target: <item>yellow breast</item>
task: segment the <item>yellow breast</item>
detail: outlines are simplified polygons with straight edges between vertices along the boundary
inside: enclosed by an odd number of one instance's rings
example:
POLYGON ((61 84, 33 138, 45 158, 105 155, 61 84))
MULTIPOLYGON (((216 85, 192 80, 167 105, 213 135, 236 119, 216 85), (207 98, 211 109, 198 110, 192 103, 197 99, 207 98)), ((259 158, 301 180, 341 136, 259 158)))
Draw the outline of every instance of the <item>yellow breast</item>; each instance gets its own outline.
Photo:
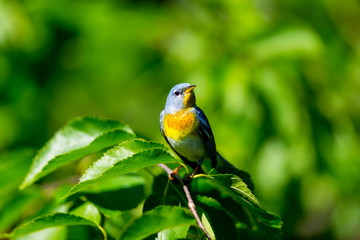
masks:
POLYGON ((172 139, 177 140, 181 139, 193 133, 196 128, 198 123, 196 119, 196 114, 192 112, 188 109, 183 109, 185 110, 181 110, 175 114, 169 114, 165 115, 164 120, 164 131, 166 136, 172 139))

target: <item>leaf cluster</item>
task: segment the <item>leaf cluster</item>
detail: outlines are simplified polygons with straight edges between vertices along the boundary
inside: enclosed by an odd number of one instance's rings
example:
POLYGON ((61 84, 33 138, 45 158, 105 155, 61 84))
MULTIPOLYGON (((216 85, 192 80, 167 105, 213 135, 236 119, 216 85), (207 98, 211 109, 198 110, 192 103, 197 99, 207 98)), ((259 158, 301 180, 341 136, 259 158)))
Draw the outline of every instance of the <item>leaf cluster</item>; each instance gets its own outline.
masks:
MULTIPOLYGON (((179 166, 179 160, 170 153, 168 148, 159 143, 145 140, 137 137, 130 127, 117 121, 100 119, 92 117, 75 118, 56 133, 52 139, 37 153, 20 187, 24 193, 33 188, 41 195, 47 193, 47 199, 34 215, 29 214, 26 220, 0 236, 4 238, 17 238, 23 236, 55 236, 59 239, 69 239, 76 235, 79 239, 200 239, 204 237, 187 207, 187 201, 179 184, 170 181, 165 173, 156 164, 166 164, 172 167, 179 166), (69 182, 66 175, 57 173, 68 166, 82 165, 84 161, 86 163, 80 176, 69 182)), ((236 174, 222 173, 215 170, 208 174, 197 174, 191 184, 191 192, 194 197, 194 201, 202 221, 213 239, 280 239, 282 222, 278 216, 263 209, 248 185, 252 184, 249 179, 244 180, 236 174)))

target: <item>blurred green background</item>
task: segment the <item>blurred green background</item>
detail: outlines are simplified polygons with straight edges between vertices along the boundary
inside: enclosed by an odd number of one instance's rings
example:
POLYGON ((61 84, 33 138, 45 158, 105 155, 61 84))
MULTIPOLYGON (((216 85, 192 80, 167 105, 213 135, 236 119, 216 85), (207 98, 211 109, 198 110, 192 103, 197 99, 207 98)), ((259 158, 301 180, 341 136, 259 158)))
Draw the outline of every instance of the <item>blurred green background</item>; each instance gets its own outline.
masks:
MULTIPOLYGON (((18 178, 8 172, 7 182, 0 182, 1 195, 9 194, 9 184, 18 185, 30 164, 30 159, 15 164, 10 156, 29 155, 28 149, 39 149, 55 132, 74 116, 90 115, 121 120, 127 123, 143 137, 164 142, 159 132, 159 116, 170 88, 181 81, 196 84, 197 103, 206 113, 213 128, 219 152, 239 168, 248 171, 252 176, 256 194, 264 208, 279 214, 284 220, 284 239, 360 239, 360 33, 360 2, 355 0, 290 1, 286 0, 166 1, 90 1, 0 0, 0 149, 2 153, 0 169, 13 164, 21 174, 18 178)), ((17 217, 29 215, 26 203, 38 198, 25 192, 17 193, 22 204, 17 210, 17 217)), ((6 201, 4 197, 0 202, 0 220, 13 215, 6 211, 6 201)))

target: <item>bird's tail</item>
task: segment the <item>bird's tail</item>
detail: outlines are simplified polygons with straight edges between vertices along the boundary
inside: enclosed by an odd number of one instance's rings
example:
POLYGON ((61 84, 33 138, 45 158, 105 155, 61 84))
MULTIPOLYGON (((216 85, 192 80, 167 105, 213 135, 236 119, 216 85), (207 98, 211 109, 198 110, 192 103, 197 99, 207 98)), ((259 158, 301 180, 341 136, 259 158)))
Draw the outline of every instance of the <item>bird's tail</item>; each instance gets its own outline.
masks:
POLYGON ((222 167, 220 168, 226 167, 230 167, 235 168, 234 166, 223 157, 217 152, 217 167, 222 167))

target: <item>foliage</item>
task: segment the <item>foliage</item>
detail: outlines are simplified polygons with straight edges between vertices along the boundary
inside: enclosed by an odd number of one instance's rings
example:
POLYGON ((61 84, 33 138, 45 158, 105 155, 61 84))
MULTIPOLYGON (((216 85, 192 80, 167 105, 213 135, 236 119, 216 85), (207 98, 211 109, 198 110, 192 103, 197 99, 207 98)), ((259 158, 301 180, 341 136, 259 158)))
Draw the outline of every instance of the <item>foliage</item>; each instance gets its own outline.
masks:
MULTIPOLYGON (((70 162, 57 169, 51 169, 60 159, 49 162, 49 167, 39 168, 33 183, 21 191, 17 190, 30 167, 35 149, 39 149, 60 128, 69 120, 77 116, 90 115, 124 120, 143 138, 164 142, 158 130, 159 116, 170 88, 181 81, 198 85, 195 91, 198 104, 206 113, 215 136, 218 151, 238 168, 249 172, 256 187, 254 192, 264 208, 279 214, 286 225, 283 229, 283 239, 357 239, 360 234, 360 194, 358 190, 360 179, 360 105, 359 101, 360 57, 359 46, 360 4, 355 0, 288 1, 284 0, 162 1, 130 1, 26 0, 22 1, 0 0, 0 232, 10 232, 14 227, 37 217, 55 211, 70 211, 63 206, 58 209, 60 198, 68 193, 93 160, 98 159, 108 149, 96 150, 99 146, 108 148, 107 143, 72 150, 73 157, 84 151, 90 153, 79 161, 70 162), (41 169, 55 170, 41 177, 41 169)), ((107 184, 107 192, 102 191, 101 184, 89 187, 70 196, 76 198, 79 192, 106 209, 107 216, 113 216, 116 225, 125 225, 140 209, 133 210, 152 190, 144 181, 144 177, 128 173, 107 184), (110 194, 124 207, 120 211, 107 200, 110 194), (131 196, 132 202, 122 201, 121 195, 131 196)), ((216 233, 236 216, 221 215, 223 222, 211 222, 212 213, 218 216, 230 199, 220 201, 212 196, 220 193, 204 191, 215 183, 210 179, 207 185, 198 177, 192 184, 197 196, 198 205, 208 213, 209 222, 216 233)), ((58 227, 54 231, 42 230, 42 236, 65 236, 80 231, 85 228, 98 234, 96 227, 70 226, 66 228, 58 227)), ((182 233, 194 230, 178 227, 179 238, 183 237, 182 233)), ((118 235, 112 223, 107 223, 107 229, 118 235)), ((151 200, 163 195, 161 192, 151 195, 151 200)), ((228 234, 237 234, 237 229, 228 229, 228 234)), ((146 201, 144 207, 151 209, 151 201, 146 201)))
MULTIPOLYGON (((154 234, 163 239, 177 239, 178 237, 196 239, 202 238, 202 232, 195 229, 197 223, 186 207, 187 202, 183 201, 184 193, 177 191, 167 191, 167 184, 158 184, 153 180, 160 175, 150 167, 159 163, 174 164, 178 162, 168 151, 166 147, 158 143, 136 138, 134 134, 129 127, 118 122, 86 117, 82 117, 72 121, 57 132, 53 138, 41 149, 33 159, 33 163, 21 187, 28 187, 41 177, 45 176, 66 164, 84 157, 93 152, 110 147, 102 156, 89 165, 77 184, 73 185, 65 194, 56 195, 54 190, 49 197, 56 202, 52 207, 34 219, 17 227, 13 231, 2 236, 11 238, 25 235, 48 228, 85 225, 97 228, 102 235, 102 239, 107 239, 108 235, 112 239, 144 239, 154 234), (122 213, 133 209, 138 210, 125 225, 126 219, 117 224, 122 213), (153 201, 152 193, 163 192, 162 196, 153 201), (106 227, 109 222, 118 232, 113 232, 106 227), (145 189, 153 189, 146 193, 138 191, 139 186, 145 189), (118 194, 126 204, 117 201, 118 194), (169 198, 174 200, 169 204, 164 201, 169 198), (127 189, 127 195, 120 190, 127 189), (65 212, 58 212, 57 209, 63 209, 65 212), (138 212, 142 207, 144 212, 138 212), (121 179, 123 175, 127 177, 121 179), (147 207, 143 207, 145 202, 147 207)), ((197 178, 202 178, 208 184, 211 179, 218 187, 208 187, 206 191, 224 191, 225 196, 208 195, 212 202, 202 198, 201 204, 210 209, 214 207, 213 202, 217 202, 218 214, 227 216, 232 221, 228 223, 236 232, 233 237, 237 239, 241 238, 241 230, 253 238, 270 239, 280 239, 282 222, 278 216, 262 209, 258 201, 239 176, 228 174, 220 174, 210 175, 200 174, 197 178), (221 201, 227 198, 233 199, 233 204, 222 205, 221 201)), ((221 217, 213 213, 207 226, 215 239, 222 239, 212 227, 221 217)), ((203 208, 201 212, 205 219, 211 215, 203 208)), ((64 179, 60 178, 56 188, 61 189, 64 179)), ((220 230, 227 231, 227 227, 220 230)), ((177 187, 171 184, 172 189, 177 187)), ((197 187, 201 193, 201 187, 197 187)))

